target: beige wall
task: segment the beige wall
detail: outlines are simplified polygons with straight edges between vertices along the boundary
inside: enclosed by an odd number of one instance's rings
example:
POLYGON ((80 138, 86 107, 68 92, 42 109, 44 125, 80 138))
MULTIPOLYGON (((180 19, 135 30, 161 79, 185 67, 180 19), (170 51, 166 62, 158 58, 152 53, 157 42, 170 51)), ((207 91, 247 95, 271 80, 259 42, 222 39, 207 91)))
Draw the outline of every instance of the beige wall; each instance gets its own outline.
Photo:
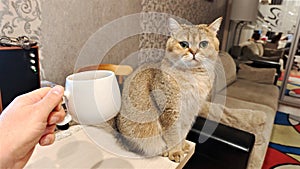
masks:
MULTIPOLYGON (((44 57, 43 64, 47 80, 60 84, 64 84, 66 76, 74 72, 74 66, 80 51, 87 40, 92 35, 101 27, 117 18, 134 13, 139 13, 141 10, 140 0, 90 0, 86 1, 80 0, 43 0, 41 4, 42 14, 42 21, 41 26, 42 34, 41 43, 43 46, 41 49, 44 57)), ((122 50, 120 50, 120 46, 119 44, 111 50, 105 60, 111 63, 118 63, 121 59, 123 57, 138 49, 138 38, 130 38, 121 43, 122 50)))

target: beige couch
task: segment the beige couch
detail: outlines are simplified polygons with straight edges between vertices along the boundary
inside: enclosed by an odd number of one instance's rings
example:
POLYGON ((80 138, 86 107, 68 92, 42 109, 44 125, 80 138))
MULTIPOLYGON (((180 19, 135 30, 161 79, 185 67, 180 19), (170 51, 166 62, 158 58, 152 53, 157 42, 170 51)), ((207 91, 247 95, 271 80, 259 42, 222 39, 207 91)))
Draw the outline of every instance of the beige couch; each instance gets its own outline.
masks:
POLYGON ((248 164, 248 168, 255 169, 261 168, 265 155, 272 131, 273 123, 277 108, 279 91, 277 87, 273 85, 273 82, 276 70, 268 68, 253 68, 246 65, 240 65, 240 69, 238 73, 236 73, 236 66, 234 61, 230 55, 225 52, 220 52, 220 58, 224 68, 226 79, 226 83, 223 89, 217 92, 214 96, 214 98, 224 99, 224 104, 217 104, 210 102, 206 108, 210 110, 200 112, 200 116, 202 116, 212 120, 216 120, 226 125, 244 130, 256 135, 255 142, 248 164))

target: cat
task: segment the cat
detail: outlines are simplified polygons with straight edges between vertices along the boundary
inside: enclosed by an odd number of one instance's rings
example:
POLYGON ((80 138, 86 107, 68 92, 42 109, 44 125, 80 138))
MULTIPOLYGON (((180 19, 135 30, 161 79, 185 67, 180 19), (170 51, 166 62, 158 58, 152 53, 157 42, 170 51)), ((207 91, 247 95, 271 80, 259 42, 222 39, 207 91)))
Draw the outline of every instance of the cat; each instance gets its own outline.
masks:
POLYGON ((161 154, 176 162, 181 162, 185 154, 189 149, 189 145, 185 141, 187 134, 191 128, 195 119, 201 108, 201 103, 206 100, 212 88, 214 79, 214 65, 217 59, 219 50, 219 41, 217 37, 217 33, 223 19, 220 17, 210 24, 190 25, 181 25, 175 19, 169 18, 168 25, 171 35, 167 42, 165 55, 161 63, 145 64, 136 69, 125 81, 122 94, 122 106, 120 112, 115 119, 115 127, 118 132, 117 136, 121 144, 128 150, 147 156, 153 156, 161 154))

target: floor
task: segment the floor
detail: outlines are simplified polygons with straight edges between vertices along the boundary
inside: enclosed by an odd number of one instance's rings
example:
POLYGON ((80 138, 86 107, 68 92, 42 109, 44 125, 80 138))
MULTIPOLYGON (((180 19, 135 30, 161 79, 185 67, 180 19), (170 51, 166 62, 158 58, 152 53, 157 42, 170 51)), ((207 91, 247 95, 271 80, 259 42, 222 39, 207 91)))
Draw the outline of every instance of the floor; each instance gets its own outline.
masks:
POLYGON ((294 115, 291 117, 295 120, 300 121, 300 108, 296 107, 288 106, 290 105, 279 104, 278 111, 279 111, 290 114, 294 115))

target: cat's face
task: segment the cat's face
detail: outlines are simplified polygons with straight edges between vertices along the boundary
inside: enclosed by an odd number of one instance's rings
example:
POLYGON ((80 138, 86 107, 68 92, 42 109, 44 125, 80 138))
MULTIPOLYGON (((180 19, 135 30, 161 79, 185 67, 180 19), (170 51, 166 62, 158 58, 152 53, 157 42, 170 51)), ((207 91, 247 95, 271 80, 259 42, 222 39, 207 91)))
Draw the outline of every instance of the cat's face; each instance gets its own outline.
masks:
POLYGON ((218 30, 220 26, 222 18, 220 18, 209 25, 202 24, 200 25, 180 25, 173 19, 169 19, 169 28, 171 32, 171 36, 168 41, 166 49, 168 53, 167 57, 171 61, 177 66, 188 68, 203 68, 216 60, 219 49, 219 42, 216 36, 218 30))

